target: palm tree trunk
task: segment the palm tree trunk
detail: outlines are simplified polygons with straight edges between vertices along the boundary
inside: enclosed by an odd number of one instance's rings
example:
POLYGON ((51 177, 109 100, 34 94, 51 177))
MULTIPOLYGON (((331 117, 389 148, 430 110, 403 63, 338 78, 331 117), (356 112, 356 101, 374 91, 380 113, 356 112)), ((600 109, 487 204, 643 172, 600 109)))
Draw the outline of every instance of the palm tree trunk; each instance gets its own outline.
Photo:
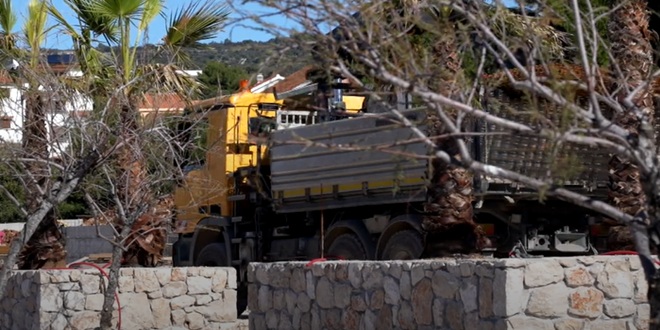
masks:
MULTIPOLYGON (((45 267, 58 267, 64 265, 66 256, 65 243, 64 238, 57 224, 57 220, 54 212, 50 211, 39 225, 32 237, 28 240, 19 256, 18 265, 19 269, 37 269, 45 267)), ((48 147, 48 139, 46 127, 45 107, 40 95, 35 91, 28 91, 26 101, 23 143, 23 150, 27 159, 45 160, 49 158, 48 147)), ((48 186, 50 177, 47 166, 39 162, 27 162, 25 166, 28 173, 32 175, 35 180, 28 180, 26 209, 31 213, 38 209, 43 199, 39 190, 48 186)))
MULTIPOLYGON (((629 91, 642 84, 648 78, 653 61, 653 53, 650 41, 650 34, 648 29, 649 17, 645 0, 632 0, 626 2, 612 13, 608 27, 614 64, 620 69, 624 76, 613 86, 612 91, 622 86, 619 98, 625 98, 629 91)), ((635 215, 645 210, 646 199, 640 180, 639 168, 629 160, 619 155, 614 155, 608 164, 610 174, 609 199, 612 204, 628 214, 635 215)), ((625 227, 611 227, 608 245, 609 249, 632 249, 633 245, 631 235, 625 227)), ((637 95, 634 101, 635 105, 645 111, 644 115, 653 123, 653 102, 651 88, 637 95)), ((638 134, 640 122, 635 114, 631 112, 616 115, 615 122, 633 134, 638 134)))
POLYGON ((134 200, 152 202, 154 196, 147 183, 147 167, 141 154, 133 152, 140 147, 134 149, 135 145, 140 143, 138 118, 139 114, 134 102, 129 101, 121 107, 122 139, 128 143, 119 151, 118 161, 120 172, 119 199, 125 201, 126 213, 129 217, 138 216, 135 220, 127 224, 118 217, 115 225, 120 229, 127 225, 132 228, 126 240, 128 244, 123 256, 124 261, 129 264, 137 264, 143 266, 156 266, 161 259, 163 250, 165 246, 166 236, 165 226, 157 215, 162 212, 160 204, 145 210, 139 209, 144 205, 136 205, 129 201, 134 200))
MULTIPOLYGON (((432 257, 442 255, 446 253, 468 253, 475 252, 486 244, 485 239, 473 219, 473 176, 469 171, 454 164, 448 164, 435 157, 432 162, 432 175, 424 209, 426 215, 423 220, 423 227, 427 234, 427 255, 432 257)), ((462 74, 457 42, 453 29, 448 22, 444 33, 438 35, 442 36, 433 47, 435 72, 434 79, 435 83, 433 87, 445 95, 456 97, 459 91, 459 85, 462 74)), ((429 112, 427 134, 431 137, 440 136, 446 132, 437 114, 429 112)), ((455 138, 435 139, 436 146, 440 149, 448 152, 450 156, 460 158, 455 138)))
MULTIPOLYGON (((612 87, 613 91, 619 90, 617 97, 622 100, 628 96, 629 91, 643 84, 649 77, 653 62, 653 53, 649 28, 649 14, 647 6, 647 0, 630 0, 621 3, 613 1, 613 6, 617 6, 611 14, 608 29, 614 63, 623 75, 612 87)), ((611 203, 628 214, 635 215, 648 211, 647 207, 658 207, 648 204, 648 197, 644 193, 640 172, 637 166, 628 159, 619 155, 614 155, 609 162, 610 182, 609 198, 611 203)), ((639 135, 641 122, 646 120, 650 126, 654 126, 654 113, 652 92, 653 86, 638 93, 633 100, 636 107, 641 110, 644 118, 640 120, 636 114, 632 112, 617 114, 614 119, 615 123, 626 129, 632 135, 639 135)), ((649 280, 648 296, 651 310, 650 316, 650 329, 660 329, 660 278, 657 274, 649 280)), ((627 228, 621 227, 613 227, 610 232, 609 247, 613 249, 633 249, 632 236, 627 228)), ((653 217, 657 212, 650 212, 653 217)))

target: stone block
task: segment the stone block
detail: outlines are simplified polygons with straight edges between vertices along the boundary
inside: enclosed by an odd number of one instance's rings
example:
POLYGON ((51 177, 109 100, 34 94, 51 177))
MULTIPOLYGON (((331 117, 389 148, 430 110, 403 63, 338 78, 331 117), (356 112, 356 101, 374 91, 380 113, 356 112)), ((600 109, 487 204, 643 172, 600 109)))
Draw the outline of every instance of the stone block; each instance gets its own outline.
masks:
POLYGON ((630 273, 628 264, 624 261, 620 260, 612 260, 607 263, 601 273, 597 277, 596 286, 609 298, 632 298, 634 293, 634 284, 632 274, 630 273))
POLYGON ((554 330, 554 326, 552 321, 535 318, 522 315, 517 315, 508 319, 508 329, 517 330, 532 330, 530 329, 539 330, 554 330))
POLYGON ((93 329, 99 326, 101 317, 100 313, 91 311, 80 311, 82 312, 77 312, 72 315, 69 319, 69 324, 72 329, 93 329))
POLYGON ((593 288, 580 287, 571 292, 569 296, 569 313, 574 316, 583 317, 594 319, 599 317, 602 313, 604 297, 603 293, 593 288))
POLYGON ((439 297, 447 299, 451 299, 455 298, 455 296, 460 286, 460 282, 456 276, 442 270, 436 270, 432 277, 432 289, 434 294, 439 297))
POLYGON ((432 308, 433 298, 434 298, 431 280, 427 278, 424 278, 415 285, 412 292, 411 303, 416 324, 421 325, 431 325, 433 318, 432 308))
POLYGON ((553 259, 541 259, 530 261, 525 268, 525 276, 524 281, 525 285, 532 288, 547 285, 561 281, 564 277, 564 270, 557 260, 553 259))
POLYGON ((206 305, 212 301, 213 300, 210 295, 199 295, 195 296, 196 301, 195 302, 195 306, 201 306, 206 305))
MULTIPOLYGON (((362 271, 363 267, 361 263, 350 263, 348 266, 348 279, 353 287, 357 288, 361 287, 362 283, 362 271)), ((309 285, 309 280, 307 283, 308 287, 309 285)))
POLYGON ((378 265, 374 263, 370 263, 368 268, 366 265, 363 272, 363 278, 362 287, 367 290, 377 289, 378 288, 382 288, 383 286, 384 275, 382 269, 378 265))
POLYGON ((627 322, 624 320, 597 320, 590 322, 590 329, 607 330, 616 330, 629 329, 627 326, 627 322))
POLYGON ((292 275, 290 279, 290 287, 295 293, 299 293, 305 291, 306 287, 306 282, 304 270, 300 268, 296 268, 292 271, 292 275))
POLYGON ((41 310, 47 312, 60 312, 63 307, 63 301, 62 297, 59 292, 58 284, 47 284, 42 287, 41 292, 41 310))
POLYGON ((268 329, 276 329, 279 322, 279 315, 278 311, 270 310, 266 312, 266 324, 268 329))
POLYGON ((208 321, 215 322, 234 322, 237 318, 237 312, 235 300, 230 300, 222 301, 218 300, 212 302, 207 305, 200 308, 198 310, 208 321))
POLYGON ((584 330, 585 328, 586 322, 583 320, 572 318, 568 318, 564 319, 559 319, 554 321, 554 326, 555 330, 584 330))
POLYGON ((101 311, 103 306, 104 301, 104 297, 103 294, 91 294, 93 295, 88 295, 85 300, 85 310, 94 311, 101 311))
MULTIPOLYGON (((463 308, 461 304, 457 302, 448 302, 446 306, 445 315, 445 322, 451 330, 463 330, 464 323, 463 322, 463 308)), ((469 328, 465 330, 470 330, 469 328)))
POLYGON ((401 297, 400 290, 400 286, 395 279, 387 275, 384 279, 385 302, 390 305, 394 305, 398 304, 401 297))
POLYGON ((155 328, 160 329, 167 327, 172 325, 171 316, 171 311, 170 307, 169 300, 161 298, 159 299, 155 299, 150 301, 151 308, 151 312, 153 316, 153 320, 155 328))
POLYGON ((160 286, 159 281, 154 272, 154 269, 144 268, 146 269, 134 269, 134 278, 135 292, 139 293, 144 292, 148 293, 149 292, 160 291, 160 286))
MULTIPOLYGON (((349 284, 339 284, 335 283, 333 292, 334 298, 334 306, 341 309, 348 307, 350 305, 352 288, 349 284)), ((385 299, 387 303, 387 301, 387 290, 385 299)), ((397 297, 398 299, 398 294, 397 297)))
POLYGON ((120 294, 119 298, 122 305, 122 328, 131 329, 146 329, 154 327, 154 317, 152 313, 150 303, 146 293, 126 293, 120 294))
POLYGON ((132 276, 120 276, 118 279, 118 284, 119 292, 122 293, 130 293, 135 292, 135 287, 134 280, 132 276))
POLYGON ((172 268, 171 273, 170 281, 185 281, 187 277, 187 268, 172 268))
POLYGON ((299 293, 298 292, 297 301, 297 305, 300 309, 302 312, 306 313, 310 311, 311 307, 311 300, 308 295, 303 292, 299 293))
POLYGON ((335 303, 334 298, 334 290, 332 285, 327 278, 319 278, 315 292, 316 302, 321 308, 330 308, 334 307, 335 303))
MULTIPOLYGON (((361 318, 361 314, 354 310, 350 309, 347 309, 342 312, 341 319, 341 329, 359 329, 361 318)), ((293 323, 292 328, 297 326, 293 323)), ((295 316, 294 319, 295 321, 295 316)), ((299 318, 298 321, 299 323, 299 318)))
POLYGON ((189 276, 186 281, 188 289, 187 293, 192 295, 199 294, 206 294, 211 293, 212 289, 212 280, 213 279, 199 276, 192 277, 194 276, 189 276))
POLYGON ((611 300, 606 300, 603 305, 604 314, 612 318, 622 318, 630 316, 634 314, 637 308, 633 301, 629 299, 613 299, 611 300))
POLYGON ((185 283, 184 282, 180 282, 176 281, 178 282, 171 282, 163 286, 162 289, 163 296, 166 298, 172 298, 180 296, 186 294, 188 289, 185 283))
POLYGON ((81 292, 71 291, 67 291, 63 293, 64 308, 72 310, 79 311, 83 310, 85 306, 85 296, 81 292))
POLYGON ((467 260, 459 264, 460 269, 460 273, 462 277, 469 277, 473 275, 475 271, 475 266, 474 261, 470 260, 467 260))
POLYGON ((634 326, 639 330, 649 330, 650 310, 650 304, 642 304, 637 306, 637 310, 635 315, 633 319, 634 326))
POLYGON ((86 294, 93 294, 101 292, 101 282, 100 275, 96 275, 82 274, 80 281, 82 292, 86 294))
POLYGON ((171 298, 170 304, 172 309, 174 310, 178 309, 182 309, 186 307, 194 305, 196 299, 193 297, 185 295, 181 296, 179 296, 172 299, 171 298))
POLYGON ((493 315, 493 281, 491 278, 483 277, 479 281, 478 306, 479 312, 479 316, 484 319, 489 318, 493 315))
POLYGON ((459 295, 464 307, 466 314, 477 310, 477 291, 478 293, 476 282, 478 278, 472 278, 470 279, 464 279, 462 282, 461 287, 459 291, 459 295))
POLYGON ((217 272, 222 270, 219 269, 215 267, 200 267, 199 270, 199 276, 210 278, 214 277, 217 272))
POLYGON ((633 299, 635 303, 648 303, 648 297, 647 295, 648 291, 648 283, 646 279, 643 271, 639 271, 635 273, 634 278, 635 286, 634 291, 634 295, 633 299))
POLYGON ((286 309, 286 302, 284 297, 285 295, 284 289, 273 289, 272 305, 275 310, 282 311, 286 309))
POLYGON ((258 310, 265 312, 271 309, 273 305, 272 300, 273 300, 273 296, 272 292, 269 287, 265 286, 261 286, 258 290, 258 310))
POLYGON ((493 285, 493 300, 498 302, 494 307, 493 311, 495 316, 505 317, 520 313, 525 307, 527 303, 527 296, 523 285, 524 277, 523 269, 508 269, 505 271, 500 269, 496 269, 493 285))
POLYGON ((305 273, 306 283, 306 291, 308 296, 312 299, 316 299, 315 290, 316 292, 316 286, 314 285, 315 281, 315 279, 312 273, 313 272, 307 272, 305 273))
POLYGON ((426 269, 425 264, 421 263, 413 263, 411 267, 410 273, 411 277, 411 284, 413 287, 427 275, 425 273, 426 269))
MULTIPOLYGON (((413 306, 409 302, 403 301, 400 306, 397 317, 397 322, 400 328, 405 329, 415 329, 415 314, 413 306)), ((387 328, 386 326, 382 328, 387 328)), ((380 329, 379 327, 375 329, 380 329)))
POLYGON ((202 329, 206 328, 206 321, 202 315, 198 313, 194 312, 190 313, 188 313, 185 317, 187 328, 191 330, 202 329))
POLYGON ((214 273, 214 274, 212 278, 212 291, 215 292, 220 292, 226 289, 227 287, 227 272, 224 270, 219 270, 214 273))
MULTIPOLYGON (((566 315, 567 309, 566 302, 567 304, 568 290, 562 283, 558 283, 530 290, 530 297, 528 302, 526 311, 528 315, 544 318, 557 317, 566 315)), ((507 296, 507 300, 511 298, 511 296, 507 296)))
POLYGON ((79 291, 80 289, 80 284, 76 282, 67 282, 65 283, 60 283, 58 286, 59 290, 62 291, 79 291))
POLYGON ((162 286, 170 282, 171 281, 172 273, 172 269, 170 268, 155 268, 157 269, 153 269, 154 274, 158 280, 158 283, 162 286))
POLYGON ((367 306, 365 297, 365 293, 361 292, 357 293, 355 293, 351 295, 351 302, 350 306, 353 310, 361 312, 366 310, 367 306))
POLYGON ((184 310, 180 309, 176 310, 172 310, 171 313, 171 318, 173 325, 178 326, 184 326, 186 321, 185 322, 186 313, 184 310))
POLYGON ((587 268, 583 266, 575 266, 577 267, 568 268, 564 270, 565 276, 565 281, 566 285, 570 287, 589 286, 593 284, 594 280, 593 276, 592 276, 587 268))

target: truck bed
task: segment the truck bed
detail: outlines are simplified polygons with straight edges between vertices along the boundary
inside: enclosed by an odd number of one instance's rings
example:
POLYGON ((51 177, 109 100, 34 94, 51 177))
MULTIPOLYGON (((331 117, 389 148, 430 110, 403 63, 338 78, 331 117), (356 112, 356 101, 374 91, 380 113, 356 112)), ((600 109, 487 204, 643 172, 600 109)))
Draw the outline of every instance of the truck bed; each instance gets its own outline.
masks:
MULTIPOLYGON (((390 114, 386 115, 380 114, 340 120, 276 131, 271 136, 270 148, 272 193, 277 211, 283 213, 350 207, 413 202, 419 202, 425 200, 430 168, 428 160, 429 148, 411 128, 404 126, 390 114)), ((548 141, 537 137, 518 135, 492 135, 473 139, 470 143, 475 158, 489 163, 536 177, 542 177, 550 172, 562 178, 561 183, 571 188, 593 190, 598 187, 603 187, 607 178, 607 153, 596 150, 585 151, 568 144, 552 150, 554 158, 548 154, 548 141)), ((478 178, 477 192, 482 194, 517 193, 531 193, 502 179, 482 177, 478 178)), ((425 109, 405 111, 404 115, 415 124, 421 132, 425 132, 425 109)), ((483 125, 476 130, 495 131, 494 127, 483 125)))

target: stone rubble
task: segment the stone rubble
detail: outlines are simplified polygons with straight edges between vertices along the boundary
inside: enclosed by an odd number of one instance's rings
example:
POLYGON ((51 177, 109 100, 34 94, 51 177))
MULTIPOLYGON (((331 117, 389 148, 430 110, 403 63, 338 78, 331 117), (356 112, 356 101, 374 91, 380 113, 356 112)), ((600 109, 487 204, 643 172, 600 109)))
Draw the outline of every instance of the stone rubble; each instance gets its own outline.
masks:
MULTIPOLYGON (((125 268, 120 270, 119 285, 119 300, 121 304, 122 329, 231 329, 246 328, 237 324, 236 295, 237 282, 234 268, 203 268, 125 268)), ((33 329, 50 329, 54 330, 71 329, 82 330, 98 328, 103 302, 103 295, 107 280, 95 269, 67 270, 14 271, 9 280, 7 295, 0 304, 0 330, 33 329)), ((119 318, 115 310, 114 323, 119 318)))
POLYGON ((649 307, 646 298, 647 284, 636 256, 590 256, 586 257, 530 259, 479 259, 467 260, 445 259, 413 261, 375 261, 371 262, 339 261, 316 263, 310 266, 301 262, 251 264, 248 269, 249 323, 250 329, 474 329, 546 329, 550 330, 575 329, 648 329, 649 307))

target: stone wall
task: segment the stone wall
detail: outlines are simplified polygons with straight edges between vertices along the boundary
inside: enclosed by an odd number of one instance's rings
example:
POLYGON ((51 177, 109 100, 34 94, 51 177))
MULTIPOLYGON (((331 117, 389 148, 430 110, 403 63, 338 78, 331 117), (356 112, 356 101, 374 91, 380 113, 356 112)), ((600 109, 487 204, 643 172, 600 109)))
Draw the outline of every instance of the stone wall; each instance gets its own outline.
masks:
POLYGON ((647 285, 638 258, 624 256, 608 257, 595 257, 526 259, 431 260, 419 261, 365 262, 340 261, 316 263, 310 266, 304 263, 251 264, 248 271, 250 322, 251 329, 434 329, 534 329, 538 330, 587 329, 647 329, 650 310, 646 298, 647 285))
MULTIPOLYGON (((119 299, 121 306, 121 329, 233 329, 237 320, 236 301, 236 271, 232 268, 201 268, 126 268, 120 270, 119 287, 119 299)), ((7 296, 0 304, 0 329, 77 329, 93 329, 99 325, 104 289, 107 283, 104 276, 94 269, 78 270, 14 271, 9 281, 7 296)), ((116 311, 114 321, 119 319, 116 311)))

